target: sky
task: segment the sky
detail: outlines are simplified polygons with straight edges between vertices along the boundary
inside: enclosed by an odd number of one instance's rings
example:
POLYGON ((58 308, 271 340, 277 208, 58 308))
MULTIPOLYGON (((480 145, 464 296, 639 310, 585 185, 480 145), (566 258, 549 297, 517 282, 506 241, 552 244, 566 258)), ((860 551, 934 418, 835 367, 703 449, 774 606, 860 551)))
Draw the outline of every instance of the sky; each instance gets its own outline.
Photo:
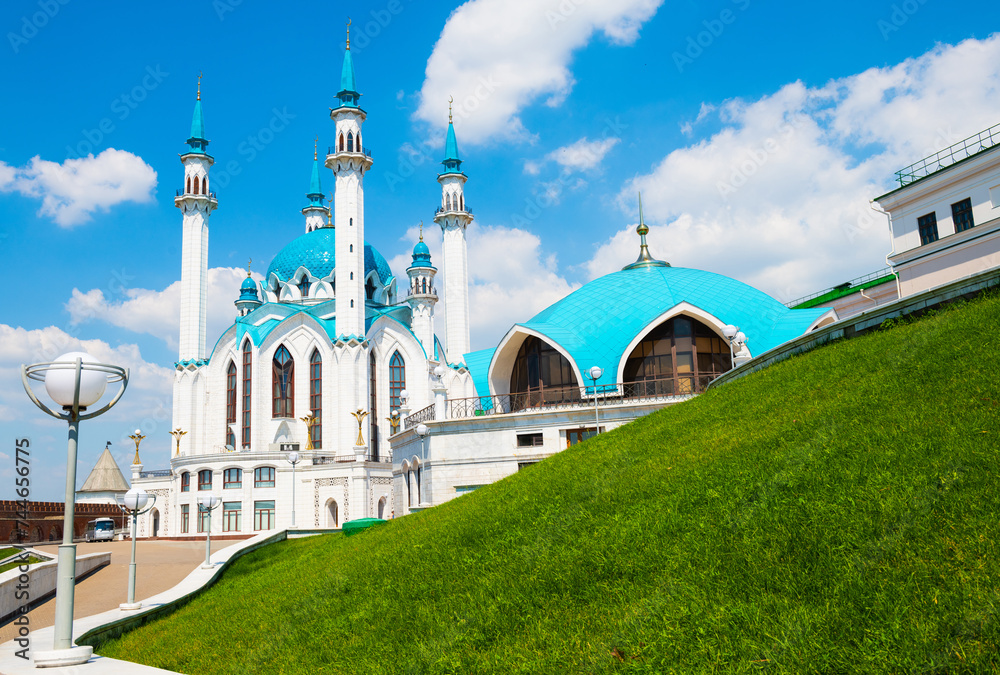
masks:
POLYGON ((248 264, 258 280, 280 248, 302 233, 314 139, 318 136, 321 156, 334 140, 329 113, 339 84, 348 16, 368 146, 375 162, 365 179, 366 237, 403 277, 422 220, 434 260, 440 261, 440 230, 432 227, 450 98, 467 182, 466 199, 476 218, 468 232, 472 349, 493 347, 512 324, 526 319, 586 282, 635 260, 640 190, 652 254, 677 266, 705 269, 740 279, 785 302, 883 268, 890 246, 886 218, 870 208, 870 200, 894 188, 894 171, 1000 122, 1000 14, 993 3, 964 0, 845 0, 835 3, 766 3, 759 0, 521 0, 322 2, 207 0, 160 3, 7 0, 0 7, 0 86, 0 257, 8 289, 0 300, 0 498, 14 498, 15 441, 31 439, 32 500, 62 500, 66 471, 66 425, 34 408, 20 382, 19 367, 82 349, 100 360, 131 368, 129 389, 113 409, 81 427, 77 485, 81 484, 107 442, 126 474, 135 448, 127 437, 138 426, 146 436, 140 451, 146 470, 169 466, 172 365, 177 360, 181 218, 172 201, 184 173, 178 157, 186 146, 199 73, 218 209, 210 218, 208 345, 235 319, 234 300, 248 264))

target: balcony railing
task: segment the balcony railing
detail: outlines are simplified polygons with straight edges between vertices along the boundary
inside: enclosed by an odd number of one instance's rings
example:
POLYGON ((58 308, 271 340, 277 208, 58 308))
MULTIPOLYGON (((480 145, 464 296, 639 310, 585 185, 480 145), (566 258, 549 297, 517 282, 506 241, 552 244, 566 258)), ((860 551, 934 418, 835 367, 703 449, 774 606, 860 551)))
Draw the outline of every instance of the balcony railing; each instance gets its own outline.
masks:
MULTIPOLYGON (((362 154, 368 158, 372 158, 372 154, 370 149, 364 147, 360 147, 354 150, 343 150, 343 152, 349 152, 355 154, 362 154)), ((341 152, 336 146, 328 146, 328 154, 331 155, 341 152)))
POLYGON ((176 190, 176 196, 179 197, 185 196, 204 197, 214 200, 216 199, 216 192, 209 192, 205 194, 190 192, 188 192, 184 188, 176 190))
MULTIPOLYGON (((533 411, 585 408, 594 405, 595 386, 591 385, 586 387, 540 388, 516 393, 447 400, 447 415, 449 419, 455 419, 533 411)), ((723 373, 712 373, 696 376, 692 375, 614 384, 600 384, 596 386, 597 402, 600 407, 630 403, 646 403, 667 402, 700 393, 706 389, 708 383, 723 373)), ((434 406, 430 405, 406 418, 405 425, 407 429, 434 419, 434 406)))
POLYGON ((787 307, 792 308, 821 296, 842 290, 857 289, 872 281, 884 279, 893 275, 892 268, 887 268, 858 277, 842 284, 819 291, 802 297, 790 302, 784 303, 787 307))
MULTIPOLYGON (((319 465, 339 463, 348 463, 358 461, 358 455, 353 455, 319 456, 312 457, 312 465, 319 465)), ((362 461, 380 463, 391 463, 392 461, 390 456, 368 454, 363 456, 362 461)))
POLYGON ((1000 143, 1000 123, 919 161, 896 172, 896 179, 901 187, 913 182, 990 148, 1000 143))
POLYGON ((414 291, 412 287, 408 287, 407 292, 407 297, 415 295, 420 295, 429 296, 437 298, 436 289, 431 288, 426 291, 414 291))
POLYGON ((144 471, 140 472, 140 478, 146 478, 167 477, 171 475, 171 469, 163 469, 161 470, 156 470, 144 471))
POLYGON ((438 207, 435 211, 435 215, 443 213, 454 212, 462 213, 466 213, 472 215, 473 211, 469 208, 454 208, 438 207))

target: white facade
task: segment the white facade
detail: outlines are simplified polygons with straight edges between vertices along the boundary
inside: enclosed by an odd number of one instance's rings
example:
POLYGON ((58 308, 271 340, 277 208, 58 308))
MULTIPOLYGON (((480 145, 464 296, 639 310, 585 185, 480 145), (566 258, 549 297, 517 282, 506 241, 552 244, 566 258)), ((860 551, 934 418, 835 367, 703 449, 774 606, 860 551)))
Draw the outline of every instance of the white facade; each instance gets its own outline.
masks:
MULTIPOLYGON (((960 148, 965 159, 938 169, 933 168, 925 176, 876 199, 875 203, 889 215, 893 250, 887 259, 898 275, 900 297, 906 297, 922 291, 1000 266, 1000 146, 985 146, 976 141, 967 149, 960 148), (923 218, 925 232, 922 238, 920 225, 923 218)), ((952 157, 954 147, 938 155, 952 157)), ((997 137, 998 127, 993 127, 993 138, 997 137)))

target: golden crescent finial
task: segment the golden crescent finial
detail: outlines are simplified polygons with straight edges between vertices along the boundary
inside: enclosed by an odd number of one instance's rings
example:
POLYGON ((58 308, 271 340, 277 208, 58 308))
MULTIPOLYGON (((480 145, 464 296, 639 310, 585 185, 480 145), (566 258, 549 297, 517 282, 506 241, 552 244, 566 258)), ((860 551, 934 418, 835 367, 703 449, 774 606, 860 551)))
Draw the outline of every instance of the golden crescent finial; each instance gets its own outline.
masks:
POLYGON ((252 258, 248 258, 247 275, 248 278, 252 277, 251 276, 251 272, 250 270, 252 262, 252 258))
POLYGON ((453 99, 454 101, 453 96, 449 96, 449 123, 450 125, 453 121, 452 109, 453 99))
POLYGON ((318 159, 318 135, 317 135, 314 140, 314 161, 318 159))
POLYGON ((197 90, 197 100, 200 100, 200 88, 201 82, 203 75, 202 71, 199 71, 197 90))
POLYGON ((421 219, 419 226, 419 233, 420 231, 419 237, 419 241, 423 243, 422 225, 423 227, 422 221, 421 219))
POLYGON ((347 23, 347 36, 346 49, 350 51, 350 33, 351 19, 349 16, 347 23))

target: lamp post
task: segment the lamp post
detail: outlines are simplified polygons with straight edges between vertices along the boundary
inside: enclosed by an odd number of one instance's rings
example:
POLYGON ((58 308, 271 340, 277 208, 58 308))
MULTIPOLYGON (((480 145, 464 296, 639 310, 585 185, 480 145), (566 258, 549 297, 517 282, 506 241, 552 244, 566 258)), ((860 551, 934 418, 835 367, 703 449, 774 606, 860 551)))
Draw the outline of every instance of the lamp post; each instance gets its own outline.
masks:
POLYGON ((180 451, 179 446, 181 437, 188 432, 181 430, 181 427, 167 433, 173 436, 176 442, 176 446, 175 457, 179 457, 179 453, 180 451))
POLYGON ((600 434, 599 419, 599 414, 597 390, 597 381, 603 374, 603 369, 598 366, 594 366, 586 372, 586 376, 593 381, 594 391, 595 417, 595 435, 600 434))
POLYGON ((723 327, 722 332, 729 343, 731 355, 731 369, 735 368, 735 359, 734 348, 736 344, 742 346, 747 340, 746 336, 737 326, 729 324, 723 327))
POLYGON ((80 421, 93 418, 107 411, 119 401, 128 385, 129 371, 121 367, 100 363, 84 352, 72 352, 59 357, 53 362, 21 366, 22 383, 29 398, 45 413, 69 423, 63 542, 58 551, 56 603, 53 651, 34 651, 33 655, 36 665, 73 665, 86 662, 94 652, 91 646, 73 647, 72 632, 74 601, 76 548, 73 542, 75 503, 78 433, 80 421), (48 395, 62 410, 61 414, 50 408, 39 400, 32 389, 30 380, 44 383, 48 395), (88 407, 96 405, 104 394, 108 384, 118 382, 122 385, 110 402, 93 412, 82 414, 88 407))
POLYGON ((206 533, 206 555, 205 562, 201 567, 204 569, 213 567, 210 561, 210 547, 211 511, 221 505, 221 499, 215 496, 207 495, 199 498, 198 503, 199 514, 208 512, 208 525, 205 529, 206 533))
POLYGON ((409 415, 410 409, 408 402, 409 402, 410 395, 407 389, 402 389, 399 394, 400 402, 401 402, 400 409, 401 418, 409 415))
POLYGON ((400 423, 400 414, 399 410, 393 410, 390 414, 386 419, 390 424, 391 430, 391 435, 395 435, 398 431, 400 423))
POLYGON ((135 465, 140 465, 141 461, 139 455, 139 447, 141 442, 146 436, 141 434, 140 429, 136 429, 134 433, 128 437, 135 442, 136 450, 135 457, 132 464, 135 465))
POLYGON ((122 497, 118 497, 118 505, 125 513, 131 515, 131 537, 132 541, 131 550, 131 560, 129 568, 127 602, 119 605, 121 610, 136 610, 141 608, 142 602, 135 602, 136 562, 137 516, 151 511, 156 501, 156 495, 152 495, 152 503, 150 503, 150 495, 142 488, 133 487, 122 497))
POLYGON ((416 474, 417 474, 417 505, 419 506, 422 500, 421 491, 421 481, 422 465, 425 460, 426 462, 426 452, 424 442, 425 437, 430 433, 429 427, 422 423, 416 427, 415 431, 421 440, 421 466, 418 466, 416 474))
POLYGON ((286 456, 286 460, 292 465, 292 528, 296 527, 295 495, 295 467, 300 460, 300 456, 298 452, 292 451, 286 456))

